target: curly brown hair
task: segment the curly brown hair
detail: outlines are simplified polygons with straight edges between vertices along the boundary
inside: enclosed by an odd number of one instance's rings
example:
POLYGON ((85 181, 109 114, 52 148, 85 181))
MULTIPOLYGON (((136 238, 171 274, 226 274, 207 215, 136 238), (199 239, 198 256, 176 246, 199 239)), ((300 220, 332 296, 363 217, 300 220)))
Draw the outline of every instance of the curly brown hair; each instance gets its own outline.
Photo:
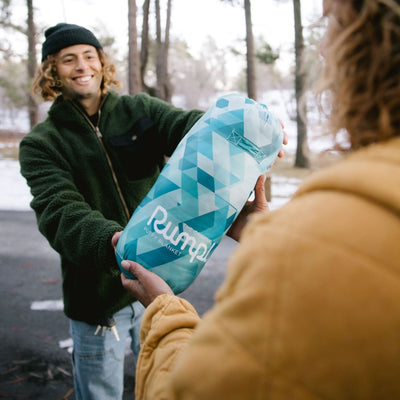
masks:
POLYGON ((324 0, 324 14, 328 19, 328 29, 322 44, 322 49, 326 64, 318 90, 319 94, 326 89, 331 95, 330 101, 331 107, 329 121, 329 127, 335 134, 344 128, 348 133, 351 148, 354 149, 387 139, 400 133, 400 9, 399 0, 324 0))
MULTIPOLYGON (((57 74, 56 65, 56 59, 55 55, 49 55, 42 63, 32 86, 32 91, 46 101, 53 101, 62 91, 62 86, 57 74)), ((120 82, 116 78, 116 68, 110 61, 102 49, 96 49, 102 66, 103 78, 101 86, 101 94, 104 95, 109 90, 110 86, 120 86, 120 82)))

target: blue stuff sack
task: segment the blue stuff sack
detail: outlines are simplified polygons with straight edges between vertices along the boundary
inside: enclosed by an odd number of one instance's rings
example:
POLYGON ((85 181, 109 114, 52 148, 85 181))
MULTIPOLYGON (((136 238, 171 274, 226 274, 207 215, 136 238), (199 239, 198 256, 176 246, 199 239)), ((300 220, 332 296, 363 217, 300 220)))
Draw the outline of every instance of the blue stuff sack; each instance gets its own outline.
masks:
POLYGON ((220 97, 216 102, 196 123, 182 140, 163 169, 154 185, 135 211, 117 243, 116 254, 117 260, 122 272, 130 278, 136 279, 120 265, 123 260, 135 261, 163 278, 169 285, 175 294, 184 291, 195 279, 248 199, 259 176, 265 173, 279 153, 283 140, 283 132, 279 120, 270 113, 267 107, 237 93, 220 97))

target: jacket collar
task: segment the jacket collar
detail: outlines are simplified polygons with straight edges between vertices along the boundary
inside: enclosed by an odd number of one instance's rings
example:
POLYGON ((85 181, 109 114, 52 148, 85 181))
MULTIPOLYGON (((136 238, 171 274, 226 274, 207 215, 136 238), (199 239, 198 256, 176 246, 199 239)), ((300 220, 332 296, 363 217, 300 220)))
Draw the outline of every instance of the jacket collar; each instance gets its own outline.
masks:
MULTIPOLYGON (((49 113, 50 118, 58 124, 59 123, 63 124, 68 127, 72 127, 81 126, 83 121, 86 121, 87 117, 83 108, 79 106, 75 103, 69 99, 65 99, 61 94, 55 100, 50 108, 49 113)), ((119 95, 111 91, 106 94, 104 99, 102 100, 101 107, 102 115, 109 113, 114 107, 118 100, 119 95)))

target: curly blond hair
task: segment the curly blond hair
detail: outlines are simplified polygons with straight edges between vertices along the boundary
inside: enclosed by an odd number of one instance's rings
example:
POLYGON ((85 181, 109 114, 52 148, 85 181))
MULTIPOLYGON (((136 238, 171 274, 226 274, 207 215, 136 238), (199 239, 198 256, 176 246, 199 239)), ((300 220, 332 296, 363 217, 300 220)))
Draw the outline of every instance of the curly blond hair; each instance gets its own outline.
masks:
MULTIPOLYGON (((44 101, 53 101, 62 91, 62 84, 58 77, 56 67, 56 59, 55 55, 50 55, 42 62, 37 75, 33 83, 32 88, 33 93, 39 95, 44 101)), ((109 60, 105 53, 102 49, 96 49, 102 66, 103 79, 101 86, 101 94, 103 95, 108 91, 111 86, 120 86, 120 82, 116 78, 116 68, 109 60)))
POLYGON ((400 9, 399 0, 324 0, 324 13, 329 19, 327 32, 322 44, 322 50, 326 64, 318 89, 319 94, 326 90, 331 93, 330 103, 331 107, 329 121, 329 127, 335 134, 344 128, 348 132, 351 148, 354 149, 387 139, 400 133, 400 9))

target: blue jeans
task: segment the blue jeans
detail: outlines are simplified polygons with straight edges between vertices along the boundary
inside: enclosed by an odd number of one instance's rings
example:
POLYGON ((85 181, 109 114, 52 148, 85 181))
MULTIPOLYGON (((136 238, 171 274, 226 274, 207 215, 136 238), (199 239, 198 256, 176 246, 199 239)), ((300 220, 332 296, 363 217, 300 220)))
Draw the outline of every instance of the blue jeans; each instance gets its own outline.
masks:
POLYGON ((72 358, 73 364, 75 395, 76 400, 121 400, 123 393, 124 364, 126 340, 129 334, 132 338, 131 347, 136 361, 139 350, 139 330, 144 308, 140 303, 136 301, 118 312, 114 315, 119 341, 111 330, 105 330, 103 337, 101 329, 95 336, 97 326, 74 320, 70 320, 70 328, 74 346, 72 358))

